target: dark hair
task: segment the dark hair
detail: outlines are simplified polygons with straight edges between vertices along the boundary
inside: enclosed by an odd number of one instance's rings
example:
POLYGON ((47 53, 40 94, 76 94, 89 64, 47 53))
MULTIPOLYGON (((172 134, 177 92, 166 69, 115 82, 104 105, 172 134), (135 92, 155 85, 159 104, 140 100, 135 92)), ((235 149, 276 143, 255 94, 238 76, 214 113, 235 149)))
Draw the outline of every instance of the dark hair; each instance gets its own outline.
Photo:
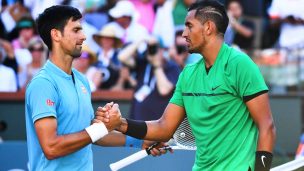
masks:
POLYGON ((223 34, 223 36, 226 31, 229 21, 224 5, 217 1, 213 0, 202 0, 192 4, 187 11, 196 10, 195 15, 195 16, 201 23, 205 23, 208 20, 210 20, 214 22, 217 28, 217 31, 222 34, 223 34))
POLYGON ((48 8, 42 13, 39 15, 36 21, 37 23, 37 27, 39 35, 47 46, 49 50, 52 50, 52 44, 51 35, 50 33, 52 29, 57 29, 63 32, 64 28, 68 21, 68 20, 72 19, 72 21, 75 21, 81 18, 82 18, 82 14, 79 11, 79 10, 73 7, 65 5, 57 5, 48 8))

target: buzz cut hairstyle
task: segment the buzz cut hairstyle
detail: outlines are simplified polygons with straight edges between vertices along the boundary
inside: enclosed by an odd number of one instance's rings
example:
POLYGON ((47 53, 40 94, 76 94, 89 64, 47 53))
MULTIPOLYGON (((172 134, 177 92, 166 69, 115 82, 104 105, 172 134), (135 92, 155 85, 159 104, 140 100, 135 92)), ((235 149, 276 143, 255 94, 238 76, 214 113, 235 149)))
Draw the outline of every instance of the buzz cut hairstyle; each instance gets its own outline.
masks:
POLYGON ((215 0, 202 0, 195 3, 194 3, 189 7, 188 12, 193 10, 197 10, 195 12, 195 18, 196 18, 203 24, 209 20, 210 20, 215 23, 218 33, 224 36, 225 33, 229 22, 229 19, 226 12, 224 5, 219 2, 215 0))

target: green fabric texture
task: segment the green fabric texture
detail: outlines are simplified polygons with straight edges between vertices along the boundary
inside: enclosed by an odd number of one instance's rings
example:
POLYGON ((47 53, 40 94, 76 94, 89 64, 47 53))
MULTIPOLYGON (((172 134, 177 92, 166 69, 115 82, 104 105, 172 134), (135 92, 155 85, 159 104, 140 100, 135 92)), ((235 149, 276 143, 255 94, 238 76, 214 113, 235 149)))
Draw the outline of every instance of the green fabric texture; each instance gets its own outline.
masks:
POLYGON ((197 148, 195 162, 192 171, 216 171, 220 170, 231 171, 247 171, 249 167, 254 168, 255 154, 257 143, 258 131, 243 100, 244 96, 252 95, 268 89, 258 68, 252 60, 247 55, 232 48, 225 44, 223 44, 215 62, 207 75, 206 71, 204 58, 196 63, 186 66, 180 76, 173 96, 169 102, 185 108, 186 113, 194 135, 195 135, 197 148))

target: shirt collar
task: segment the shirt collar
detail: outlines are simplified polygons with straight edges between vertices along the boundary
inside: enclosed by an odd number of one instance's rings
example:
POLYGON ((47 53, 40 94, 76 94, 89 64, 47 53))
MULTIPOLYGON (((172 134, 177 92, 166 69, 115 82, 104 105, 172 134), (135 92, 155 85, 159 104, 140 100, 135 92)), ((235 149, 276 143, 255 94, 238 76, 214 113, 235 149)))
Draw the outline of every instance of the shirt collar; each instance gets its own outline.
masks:
POLYGON ((59 76, 67 78, 72 79, 72 76, 68 74, 61 69, 49 60, 47 60, 45 67, 46 69, 52 72, 58 76, 59 76))

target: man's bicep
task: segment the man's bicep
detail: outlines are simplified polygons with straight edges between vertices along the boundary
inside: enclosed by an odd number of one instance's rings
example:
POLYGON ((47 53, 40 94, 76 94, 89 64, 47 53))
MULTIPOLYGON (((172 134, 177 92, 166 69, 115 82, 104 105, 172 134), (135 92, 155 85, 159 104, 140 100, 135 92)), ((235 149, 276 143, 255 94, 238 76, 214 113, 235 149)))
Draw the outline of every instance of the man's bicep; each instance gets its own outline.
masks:
POLYGON ((56 118, 52 117, 44 117, 46 118, 41 118, 35 121, 34 124, 35 130, 39 141, 41 145, 44 150, 50 145, 52 144, 57 135, 57 122, 56 118))
POLYGON ((157 121, 152 121, 151 128, 148 121, 148 133, 153 136, 160 136, 166 139, 167 140, 171 138, 177 128, 183 120, 185 116, 185 112, 184 108, 175 104, 171 103, 169 103, 164 112, 161 118, 157 121))
POLYGON ((263 123, 266 122, 272 122, 272 118, 271 111, 269 103, 268 93, 264 93, 246 102, 246 104, 249 110, 250 114, 254 121, 257 125, 258 126, 263 123))
POLYGON ((59 101, 58 94, 55 88, 51 83, 51 82, 45 79, 38 79, 32 82, 31 82, 26 91, 26 103, 29 113, 31 119, 32 117, 32 120, 33 124, 36 120, 47 117, 56 117, 57 113, 56 110, 56 106, 59 105, 59 101))
POLYGON ((183 120, 185 117, 185 109, 181 106, 171 103, 169 103, 161 119, 164 119, 169 126, 169 130, 171 128, 173 131, 174 132, 183 120))

